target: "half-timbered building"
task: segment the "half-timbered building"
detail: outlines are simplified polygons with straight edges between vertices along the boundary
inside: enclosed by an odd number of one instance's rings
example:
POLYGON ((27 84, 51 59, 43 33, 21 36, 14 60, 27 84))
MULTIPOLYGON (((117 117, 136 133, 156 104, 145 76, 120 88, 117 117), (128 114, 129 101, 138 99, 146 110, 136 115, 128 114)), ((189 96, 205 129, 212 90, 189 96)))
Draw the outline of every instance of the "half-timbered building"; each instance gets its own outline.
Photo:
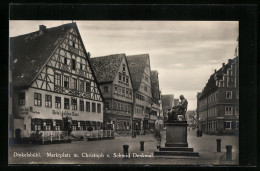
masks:
POLYGON ((104 109, 105 107, 104 114, 104 126, 108 129, 112 129, 119 133, 130 133, 132 121, 132 115, 133 91, 131 78, 125 54, 115 54, 106 56, 90 58, 91 64, 95 73, 99 85, 102 93, 105 100, 104 109))
POLYGON ((142 55, 137 55, 127 56, 127 60, 129 67, 132 80, 134 93, 133 109, 133 128, 134 130, 138 130, 149 129, 149 125, 154 125, 156 120, 150 119, 151 108, 152 106, 152 99, 151 80, 151 76, 150 61, 149 54, 140 54, 142 55))
POLYGON ((47 29, 46 26, 40 25, 39 30, 28 34, 10 38, 10 65, 12 69, 13 102, 14 128, 16 131, 16 136, 29 137, 34 132, 38 130, 44 133, 52 131, 67 131, 72 134, 77 135, 82 135, 90 128, 96 130, 101 130, 103 122, 103 98, 90 64, 89 56, 85 48, 76 23, 71 23, 47 29))

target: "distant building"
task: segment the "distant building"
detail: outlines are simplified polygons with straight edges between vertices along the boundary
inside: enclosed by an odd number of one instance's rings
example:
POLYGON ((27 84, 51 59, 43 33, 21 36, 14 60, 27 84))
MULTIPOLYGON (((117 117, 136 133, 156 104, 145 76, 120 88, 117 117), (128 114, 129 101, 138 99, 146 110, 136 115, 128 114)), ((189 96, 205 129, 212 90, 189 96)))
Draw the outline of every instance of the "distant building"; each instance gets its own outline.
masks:
POLYGON ((153 102, 152 97, 151 78, 151 74, 150 61, 149 54, 140 54, 142 55, 137 55, 127 56, 127 60, 133 85, 134 94, 133 105, 133 130, 154 129, 155 127, 155 120, 150 118, 150 114, 152 110, 152 106, 153 102))
POLYGON ((13 99, 12 97, 13 117, 13 124, 16 137, 29 137, 37 131, 41 132, 45 140, 61 139, 63 132, 68 132, 72 134, 81 136, 86 135, 87 130, 91 127, 98 131, 103 129, 103 98, 99 86, 97 85, 95 76, 91 67, 88 54, 83 43, 78 29, 76 23, 71 23, 47 29, 45 25, 40 25, 39 30, 31 33, 10 38, 10 60, 12 71, 13 99))
POLYGON ((90 60, 97 78, 97 80, 105 100, 104 125, 106 129, 112 129, 118 132, 130 132, 131 130, 132 120, 131 122, 132 116, 133 95, 133 91, 130 73, 125 54, 116 54, 112 55, 100 57, 90 58, 90 60))
POLYGON ((174 99, 174 106, 177 106, 179 103, 179 99, 174 99))
POLYGON ((167 114, 168 110, 172 108, 174 105, 174 95, 172 94, 168 94, 170 95, 162 95, 162 105, 163 111, 164 121, 167 117, 167 114))
POLYGON ((223 63, 222 68, 221 68, 213 74, 209 78, 208 82, 202 92, 197 94, 197 108, 200 126, 198 127, 205 133, 234 133, 238 131, 239 127, 239 57, 237 56, 233 59, 229 59, 227 64, 223 63))
POLYGON ((159 86, 159 73, 156 71, 151 71, 151 79, 152 93, 153 101, 152 108, 152 112, 150 114, 150 119, 156 120, 155 121, 155 129, 163 129, 164 125, 164 120, 163 116, 162 107, 161 92, 159 86))
POLYGON ((185 115, 186 120, 189 127, 196 128, 197 124, 196 119, 196 111, 194 110, 188 110, 185 115))

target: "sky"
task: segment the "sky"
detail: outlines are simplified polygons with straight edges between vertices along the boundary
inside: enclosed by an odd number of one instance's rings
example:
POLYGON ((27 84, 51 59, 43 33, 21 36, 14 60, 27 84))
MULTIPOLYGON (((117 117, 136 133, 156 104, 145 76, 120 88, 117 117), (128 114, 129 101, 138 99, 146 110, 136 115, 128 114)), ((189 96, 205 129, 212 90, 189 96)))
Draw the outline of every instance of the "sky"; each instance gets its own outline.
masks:
MULTIPOLYGON (((151 67, 151 70, 157 70, 159 73, 159 84, 162 94, 173 94, 176 100, 182 93, 188 101, 188 110, 194 110, 197 108, 196 103, 196 98, 197 92, 201 92, 205 86, 211 74, 213 74, 215 69, 220 69, 223 63, 227 63, 229 59, 234 58, 235 49, 237 45, 238 31, 238 21, 88 21, 81 21, 73 20, 77 25, 86 49, 93 57, 103 56, 112 54, 125 53, 126 55, 145 54, 149 54, 151 67)), ((66 23, 70 23, 73 21, 61 21, 31 20, 23 21, 11 20, 9 26, 9 36, 12 37, 39 30, 39 25, 44 25, 48 28, 58 26, 66 23)))

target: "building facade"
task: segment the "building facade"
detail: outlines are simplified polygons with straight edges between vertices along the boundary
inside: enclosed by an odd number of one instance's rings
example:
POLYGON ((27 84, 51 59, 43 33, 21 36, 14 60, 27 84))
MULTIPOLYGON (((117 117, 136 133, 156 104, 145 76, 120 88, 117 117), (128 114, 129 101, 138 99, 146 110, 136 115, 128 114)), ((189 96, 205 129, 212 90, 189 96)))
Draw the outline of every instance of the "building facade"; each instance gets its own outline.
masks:
POLYGON ((90 63, 88 54, 85 48, 78 29, 76 23, 71 23, 47 29, 45 26, 41 25, 39 31, 11 38, 10 41, 10 51, 11 53, 10 60, 12 71, 13 91, 12 106, 14 119, 13 124, 15 132, 15 136, 26 137, 30 137, 35 131, 39 131, 45 135, 49 134, 53 135, 65 131, 76 136, 84 136, 90 127, 95 130, 102 130, 103 124, 103 98, 100 89, 98 85, 90 63))
POLYGON ((199 120, 199 128, 205 133, 214 134, 218 134, 224 133, 229 134, 238 133, 239 125, 239 58, 237 53, 235 59, 229 59, 227 64, 223 63, 221 68, 213 74, 211 76, 202 92, 197 94, 197 108, 199 120))
POLYGON ((173 94, 169 94, 167 95, 162 95, 162 104, 163 114, 164 120, 165 122, 168 116, 167 115, 168 110, 172 109, 172 108, 174 105, 174 96, 173 94))
POLYGON ((133 92, 132 83, 127 61, 125 54, 117 54, 113 55, 99 57, 95 57, 90 59, 95 73, 97 76, 98 83, 101 89, 105 102, 104 124, 106 129, 114 129, 117 133, 124 132, 131 132, 132 118, 133 92))
POLYGON ((150 119, 154 119, 155 121, 155 129, 160 129, 160 130, 164 128, 164 120, 162 108, 161 93, 159 85, 159 73, 156 71, 151 71, 151 80, 152 94, 153 102, 152 107, 152 111, 150 115, 150 119))
POLYGON ((150 128, 154 129, 155 127, 155 118, 150 119, 150 114, 152 110, 152 105, 153 101, 152 99, 151 78, 151 74, 150 61, 149 54, 143 54, 139 55, 127 56, 127 60, 133 85, 134 96, 133 103, 133 129, 141 131, 145 129, 145 130, 149 130, 150 128))

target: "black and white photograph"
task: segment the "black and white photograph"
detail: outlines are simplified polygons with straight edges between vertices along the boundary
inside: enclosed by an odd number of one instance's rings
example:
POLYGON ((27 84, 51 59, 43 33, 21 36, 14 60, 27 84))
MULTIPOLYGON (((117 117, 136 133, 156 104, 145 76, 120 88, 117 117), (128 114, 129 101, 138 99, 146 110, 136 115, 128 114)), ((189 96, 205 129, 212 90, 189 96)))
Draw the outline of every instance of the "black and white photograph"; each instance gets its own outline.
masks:
POLYGON ((116 164, 181 165, 239 165, 239 21, 150 21, 42 20, 9 20, 9 27, 10 46, 9 69, 10 96, 9 101, 9 164, 116 164))

